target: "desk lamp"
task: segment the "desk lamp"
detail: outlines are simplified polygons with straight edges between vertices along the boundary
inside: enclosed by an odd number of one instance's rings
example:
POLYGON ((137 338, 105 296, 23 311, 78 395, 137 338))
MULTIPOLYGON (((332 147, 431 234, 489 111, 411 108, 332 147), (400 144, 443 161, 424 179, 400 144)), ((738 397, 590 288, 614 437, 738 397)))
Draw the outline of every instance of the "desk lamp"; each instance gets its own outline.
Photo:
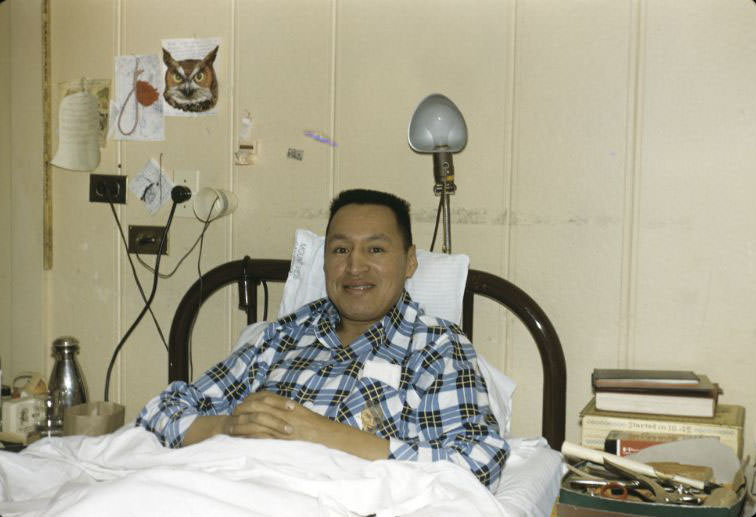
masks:
POLYGON ((431 94, 420 102, 414 112, 408 128, 408 141, 411 148, 418 153, 433 153, 434 194, 439 197, 439 211, 443 213, 443 225, 444 231, 442 252, 451 254, 451 225, 450 196, 456 192, 452 154, 460 151, 465 147, 467 140, 467 128, 462 114, 451 100, 440 94, 431 94))

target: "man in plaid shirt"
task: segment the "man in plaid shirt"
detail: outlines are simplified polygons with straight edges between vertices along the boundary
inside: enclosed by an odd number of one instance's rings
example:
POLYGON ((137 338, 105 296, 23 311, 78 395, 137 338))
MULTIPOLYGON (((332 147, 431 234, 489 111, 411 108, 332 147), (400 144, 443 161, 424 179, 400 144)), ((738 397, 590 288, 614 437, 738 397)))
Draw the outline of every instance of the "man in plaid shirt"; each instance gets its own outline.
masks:
POLYGON ((191 384, 177 380, 141 410, 136 423, 155 433, 166 446, 181 447, 221 434, 251 438, 272 438, 315 442, 371 460, 388 459, 424 461, 449 460, 469 469, 484 484, 494 491, 509 450, 489 407, 485 383, 479 372, 473 347, 456 324, 424 314, 403 287, 418 265, 412 241, 408 203, 390 194, 366 190, 344 191, 332 202, 326 236, 324 264, 327 296, 269 325, 258 341, 244 345, 191 384))

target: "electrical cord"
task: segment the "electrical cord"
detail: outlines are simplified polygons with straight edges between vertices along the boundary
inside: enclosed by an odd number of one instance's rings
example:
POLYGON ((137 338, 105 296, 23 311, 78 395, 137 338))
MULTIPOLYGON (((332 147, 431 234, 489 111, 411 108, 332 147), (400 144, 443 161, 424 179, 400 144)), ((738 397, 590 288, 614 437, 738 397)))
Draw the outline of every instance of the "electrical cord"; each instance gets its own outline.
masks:
MULTIPOLYGON (((248 273, 248 267, 250 259, 247 255, 242 261, 242 273, 237 285, 239 296, 239 309, 243 309, 247 316, 247 321, 249 322, 251 309, 250 305, 250 276, 248 273)), ((262 321, 267 321, 268 316, 269 294, 267 282, 261 278, 255 278, 255 285, 259 282, 263 287, 264 293, 263 314, 262 321)), ((254 295, 257 296, 257 291, 255 287, 254 295)), ((256 320, 256 312, 255 314, 255 322, 256 320)), ((256 303, 254 304, 256 309, 256 303)))
MULTIPOLYGON (((201 259, 205 233, 210 223, 214 221, 217 218, 211 218, 212 212, 220 198, 216 197, 212 203, 207 217, 204 221, 198 217, 199 221, 203 221, 203 228, 198 238, 199 243, 199 247, 197 263, 197 270, 199 279, 200 293, 198 300, 198 308, 197 312, 199 312, 199 307, 202 302, 202 285, 203 281, 201 269, 201 259)), ((190 336, 188 345, 189 365, 189 379, 191 380, 193 376, 193 361, 191 336, 190 336)), ((191 249, 194 249, 198 241, 195 242, 191 249)))
MULTIPOLYGON (((169 273, 159 273, 160 277, 164 279, 171 278, 176 272, 183 262, 197 246, 204 237, 204 235, 210 223, 211 223, 218 219, 217 217, 211 219, 208 214, 208 219, 204 220, 195 215, 196 219, 203 223, 203 228, 199 235, 188 251, 179 259, 173 270, 169 273)), ((140 264, 149 271, 154 273, 154 269, 145 262, 138 253, 136 253, 137 259, 140 264)), ((211 214, 214 207, 219 199, 216 197, 211 206, 210 213, 211 214)))
MULTIPOLYGON (((205 226, 200 234, 197 238, 194 243, 191 247, 179 260, 173 270, 169 273, 159 273, 160 278, 164 279, 171 278, 176 272, 183 262, 191 253, 196 247, 199 243, 207 227, 205 226)), ((134 253, 137 257, 138 262, 146 269, 154 273, 154 269, 148 264, 144 261, 138 253, 134 253)))
MULTIPOLYGON (((156 257, 152 289, 143 309, 118 343, 114 351, 109 364, 106 375, 104 395, 104 401, 109 401, 109 392, 110 378, 114 364, 118 354, 128 338, 149 309, 156 293, 159 276, 159 267, 162 255, 159 252, 156 257)), ((178 201, 174 198, 167 221, 162 234, 158 250, 162 250, 164 246, 166 237, 174 215, 178 201)))
MULTIPOLYGON (((209 225, 212 220, 208 215, 208 219, 204 220, 204 226, 199 239, 199 246, 197 266, 197 270, 200 282, 200 293, 201 291, 202 274, 201 269, 201 259, 203 247, 204 240, 204 236, 205 232, 209 225)), ((211 212, 217 201, 217 197, 211 208, 211 212)))
MULTIPOLYGON (((137 274, 135 266, 129 252, 127 243, 122 226, 118 217, 113 203, 110 197, 110 192, 108 191, 107 195, 109 204, 117 226, 120 234, 120 236, 126 250, 126 255, 130 265, 137 286, 143 301, 144 301, 146 305, 147 299, 140 281, 137 274)), ((161 327, 158 322, 154 313, 150 306, 149 311, 165 349, 168 351, 168 346, 161 327)))
POLYGON ((444 202, 444 198, 443 194, 440 198, 435 221, 435 225, 431 244, 429 252, 433 252, 437 236, 439 226, 440 216, 444 202))
POLYGON ((265 280, 261 280, 262 286, 263 286, 264 296, 264 304, 263 317, 263 321, 267 321, 268 315, 268 309, 269 295, 267 282, 265 280))

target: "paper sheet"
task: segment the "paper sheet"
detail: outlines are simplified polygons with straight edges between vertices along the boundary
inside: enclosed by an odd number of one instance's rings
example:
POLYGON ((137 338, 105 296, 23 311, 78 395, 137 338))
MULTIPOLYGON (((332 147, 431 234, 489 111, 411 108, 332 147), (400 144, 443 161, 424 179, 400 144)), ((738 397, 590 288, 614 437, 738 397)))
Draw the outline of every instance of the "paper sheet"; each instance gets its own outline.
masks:
POLYGON ((165 115, 191 117, 215 114, 219 87, 215 64, 220 47, 220 38, 191 39, 162 39, 162 71, 165 81, 164 87, 161 91, 165 102, 165 115))
POLYGON ((163 88, 163 79, 158 56, 152 55, 117 56, 115 63, 115 96, 110 108, 108 137, 112 139, 123 140, 161 141, 165 139, 164 129, 163 103, 160 94, 163 88))
POLYGON ((143 168, 130 183, 129 189, 145 203, 147 209, 152 216, 160 209, 160 207, 171 200, 171 191, 174 186, 173 182, 161 171, 158 163, 153 158, 147 162, 143 168))
MULTIPOLYGON (((98 136, 99 138, 99 147, 104 148, 106 144, 106 140, 108 128, 109 110, 110 95, 111 83, 110 79, 86 79, 84 81, 86 90, 96 98, 99 118, 98 136)), ((61 99, 68 95, 82 91, 82 80, 61 82, 58 86, 61 99)))
POLYGON ((730 483, 740 466, 739 460, 728 446, 722 444, 715 438, 702 438, 669 442, 649 447, 629 456, 626 458, 645 463, 654 462, 677 462, 682 464, 708 466, 712 468, 715 479, 718 483, 730 483))

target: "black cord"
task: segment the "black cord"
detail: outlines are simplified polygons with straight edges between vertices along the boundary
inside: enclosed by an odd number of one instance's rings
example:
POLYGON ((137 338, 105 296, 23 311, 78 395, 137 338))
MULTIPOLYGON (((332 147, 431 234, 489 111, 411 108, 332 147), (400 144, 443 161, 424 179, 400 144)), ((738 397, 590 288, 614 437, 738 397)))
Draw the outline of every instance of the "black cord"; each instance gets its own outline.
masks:
MULTIPOLYGON (((166 279, 173 276, 184 261, 187 258, 200 242, 203 238, 209 224, 219 218, 217 217, 211 219, 209 214, 207 219, 203 220, 195 215, 195 216, 199 221, 204 223, 202 230, 190 248, 178 261, 173 270, 169 273, 159 273, 160 278, 166 279)), ((137 259, 140 264, 149 271, 154 273, 154 269, 144 262, 140 255, 136 252, 137 259)), ((217 196, 211 205, 210 214, 211 214, 214 207, 218 201, 217 196)))
POLYGON ((177 203, 173 202, 166 225, 165 225, 158 249, 155 265, 155 273, 153 276, 153 286, 149 297, 145 303, 144 307, 135 320, 121 339, 114 351, 106 373, 106 377, 104 395, 104 402, 109 400, 108 394, 110 382, 110 378, 114 364, 118 354, 128 338, 149 309, 156 293, 159 276, 158 276, 160 261, 162 256, 160 252, 164 246, 166 237, 168 232, 176 209, 177 203))
POLYGON ((268 303, 269 297, 268 288, 267 284, 265 280, 261 280, 262 286, 263 286, 264 296, 264 304, 263 321, 267 321, 268 313, 268 303))
MULTIPOLYGON (((199 237, 199 249, 198 254, 197 269, 199 280, 199 293, 197 313, 198 313, 202 302, 202 289, 203 281, 201 269, 201 259, 205 233, 211 222, 215 220, 211 218, 212 212, 219 199, 217 196, 211 205, 207 218, 203 221, 204 225, 199 237)), ((188 346, 189 364, 189 380, 191 381, 193 374, 193 361, 191 337, 190 335, 188 346)))
POLYGON ((439 226, 440 216, 444 202, 444 196, 442 195, 439 200, 439 203, 436 216, 434 231, 430 248, 429 252, 433 252, 437 236, 439 226))
MULTIPOLYGON (((199 243, 201 238, 202 238, 207 227, 205 226, 200 234, 197 238, 194 243, 191 247, 179 260, 172 271, 169 273, 159 273, 161 279, 166 279, 172 277, 186 258, 187 258, 196 247, 199 243)), ((138 253, 136 253, 137 259, 141 265, 149 271, 154 273, 154 269, 145 262, 138 253)), ((212 222, 213 220, 209 221, 212 222)))
MULTIPOLYGON (((129 252, 127 243, 122 226, 115 210, 114 205, 110 197, 110 193, 108 190, 107 194, 110 207, 117 226, 123 243, 126 250, 126 254, 137 286, 143 301, 146 305, 147 299, 137 273, 134 264, 129 252)), ((150 306, 149 311, 157 330, 167 352, 168 350, 168 346, 161 327, 160 326, 150 306)))
POLYGON ((215 220, 210 218, 214 207, 220 198, 216 197, 212 204, 207 217, 203 222, 204 226, 199 238, 199 250, 198 255, 197 270, 200 282, 200 294, 201 292, 202 273, 201 270, 201 258, 204 240, 204 236, 206 231, 210 223, 215 220))

